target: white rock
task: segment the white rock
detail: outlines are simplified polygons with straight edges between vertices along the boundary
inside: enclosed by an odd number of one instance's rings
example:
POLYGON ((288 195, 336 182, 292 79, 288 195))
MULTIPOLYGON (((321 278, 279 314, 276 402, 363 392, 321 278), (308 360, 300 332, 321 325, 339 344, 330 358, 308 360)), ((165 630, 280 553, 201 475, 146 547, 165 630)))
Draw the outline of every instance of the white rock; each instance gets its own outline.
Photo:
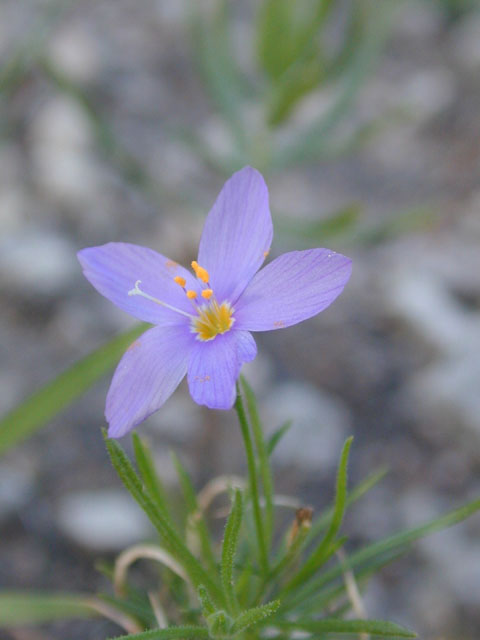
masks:
POLYGON ((187 443, 195 431, 201 427, 201 415, 196 404, 191 399, 183 388, 178 390, 172 395, 159 412, 155 413, 150 419, 151 429, 157 433, 160 432, 169 436, 177 443, 187 443))
POLYGON ((36 233, 8 235, 0 239, 0 284, 2 288, 23 298, 32 297, 37 298, 56 294, 70 284, 78 269, 76 261, 74 247, 63 237, 53 233, 36 233))
POLYGON ((35 144, 43 144, 80 149, 85 149, 89 147, 93 140, 90 124, 81 108, 74 100, 67 97, 55 97, 46 102, 36 114, 31 124, 31 138, 35 144))
POLYGON ((409 397, 413 399, 418 410, 429 418, 429 422, 433 419, 440 436, 451 431, 460 425, 472 432, 476 437, 480 437, 480 363, 478 355, 480 351, 480 345, 477 341, 470 354, 454 359, 446 359, 432 365, 412 378, 408 385, 407 392, 409 397))
POLYGON ((40 188, 53 198, 63 204, 86 204, 92 201, 98 188, 98 168, 92 152, 92 134, 90 125, 84 113, 74 101, 64 97, 53 99, 45 105, 32 121, 30 137, 32 162, 35 172, 35 178, 40 188))
POLYGON ((480 558, 478 541, 470 541, 457 527, 443 531, 422 541, 421 545, 423 551, 429 558, 432 564, 436 569, 445 587, 448 588, 450 597, 469 607, 478 607, 478 591, 480 576, 480 558))
POLYGON ((152 535, 152 529, 146 517, 130 496, 117 489, 106 490, 86 491, 69 494, 62 499, 57 510, 57 521, 63 533, 81 547, 98 552, 119 551, 132 544, 141 542, 152 535))
POLYGON ((82 25, 68 22, 60 30, 55 33, 49 45, 48 52, 51 57, 53 62, 58 69, 73 80, 82 83, 86 83, 93 80, 99 71, 99 64, 100 54, 97 41, 92 36, 82 25))
POLYGON ((351 424, 350 412, 339 399, 308 384, 289 382, 276 387, 265 401, 265 424, 277 428, 287 420, 292 419, 293 425, 277 446, 274 455, 281 464, 298 466, 306 471, 326 473, 336 466, 343 443, 348 434, 351 424))
POLYGON ((434 116, 443 111, 452 103, 455 98, 456 89, 455 84, 455 79, 452 73, 442 68, 434 68, 420 71, 408 77, 407 81, 399 87, 398 96, 398 104, 403 105, 408 109, 412 111, 415 119, 423 121, 434 116))
POLYGON ((26 196, 25 192, 13 185, 0 189, 0 234, 9 233, 20 230, 25 225, 27 218, 27 213, 31 208, 31 204, 26 196))
POLYGON ((415 269, 407 268, 401 268, 386 275, 384 287, 387 301, 390 308, 397 315, 403 318, 426 343, 438 349, 439 353, 446 355, 454 355, 471 351, 472 339, 476 344, 480 336, 480 330, 477 317, 471 317, 479 314, 469 314, 463 310, 448 289, 445 282, 436 274, 418 263, 415 269))

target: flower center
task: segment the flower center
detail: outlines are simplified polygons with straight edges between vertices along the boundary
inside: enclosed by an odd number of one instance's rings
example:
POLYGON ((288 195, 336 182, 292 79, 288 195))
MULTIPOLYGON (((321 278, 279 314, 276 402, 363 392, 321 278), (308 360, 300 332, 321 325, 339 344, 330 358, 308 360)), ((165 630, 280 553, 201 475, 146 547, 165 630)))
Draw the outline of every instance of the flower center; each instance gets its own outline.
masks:
POLYGON ((191 331, 197 334, 196 338, 201 341, 209 341, 214 339, 217 335, 225 333, 230 330, 235 321, 233 316, 234 310, 228 300, 219 304, 210 285, 208 271, 193 261, 192 268, 201 284, 200 296, 207 302, 201 306, 197 304, 198 294, 195 290, 186 288, 187 281, 183 276, 177 276, 173 277, 174 282, 182 288, 186 296, 191 302, 196 315, 177 308, 152 296, 140 288, 141 281, 137 280, 133 289, 128 291, 129 297, 138 295, 167 308, 190 319, 191 331))
POLYGON ((191 331, 197 334, 197 339, 203 341, 208 341, 213 339, 219 334, 225 333, 231 329, 235 320, 233 317, 233 309, 228 301, 218 304, 215 300, 211 303, 197 308, 198 316, 192 319, 191 324, 191 331))

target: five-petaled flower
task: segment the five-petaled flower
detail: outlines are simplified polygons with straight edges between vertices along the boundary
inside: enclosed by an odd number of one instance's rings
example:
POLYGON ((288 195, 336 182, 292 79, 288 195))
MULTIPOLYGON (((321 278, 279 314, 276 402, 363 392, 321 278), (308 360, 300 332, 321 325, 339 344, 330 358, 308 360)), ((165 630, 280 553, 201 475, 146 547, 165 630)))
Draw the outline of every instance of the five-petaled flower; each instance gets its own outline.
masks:
POLYGON ((285 253, 258 271, 270 251, 273 231, 266 184, 258 171, 248 167, 233 175, 225 184, 207 218, 199 246, 198 261, 191 262, 193 273, 151 249, 125 243, 109 243, 102 246, 83 249, 78 255, 86 277, 99 292, 123 310, 140 319, 155 325, 134 342, 121 359, 108 392, 105 415, 109 424, 109 437, 121 437, 161 407, 187 373, 190 395, 199 404, 218 409, 231 409, 235 399, 235 386, 242 364, 255 359, 257 348, 251 332, 284 328, 314 316, 330 305, 343 289, 351 273, 351 259, 327 249, 315 249, 285 253))

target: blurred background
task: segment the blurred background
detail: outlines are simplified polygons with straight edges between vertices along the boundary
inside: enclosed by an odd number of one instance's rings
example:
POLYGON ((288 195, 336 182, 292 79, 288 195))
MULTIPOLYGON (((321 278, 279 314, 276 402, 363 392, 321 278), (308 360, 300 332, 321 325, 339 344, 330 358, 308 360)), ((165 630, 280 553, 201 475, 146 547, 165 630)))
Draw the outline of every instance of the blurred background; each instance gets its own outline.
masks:
MULTIPOLYGON (((82 276, 74 254, 81 248, 117 239, 147 245, 186 265, 195 257, 203 221, 226 177, 248 163, 262 171, 269 187, 275 232, 272 253, 323 245, 353 257, 355 270, 346 291, 330 309, 300 326, 259 336, 259 357, 244 371, 257 393, 266 425, 272 430, 291 417, 295 422, 273 458, 279 490, 321 510, 333 496, 335 467, 344 438, 353 433, 352 483, 384 464, 391 470, 381 484, 352 509, 344 527, 351 547, 426 520, 479 495, 480 483, 480 9, 476 0, 253 0, 244 2, 167 0, 0 0, 0 411, 6 412, 55 375, 133 324, 131 319, 95 293, 82 276)), ((45 427, 0 457, 0 588, 90 591, 106 587, 94 563, 152 534, 110 468, 100 434, 108 375, 45 427)), ((428 640, 474 640, 480 627, 480 522, 478 517, 421 543, 372 582, 364 598, 368 614, 406 624, 428 640)), ((197 408, 183 384, 163 408, 140 428, 152 443, 165 482, 176 483, 169 452, 173 447, 201 486, 218 473, 245 471, 234 415, 197 408)), ((101 638, 111 629, 106 622, 83 621, 3 634, 16 640, 101 638)))

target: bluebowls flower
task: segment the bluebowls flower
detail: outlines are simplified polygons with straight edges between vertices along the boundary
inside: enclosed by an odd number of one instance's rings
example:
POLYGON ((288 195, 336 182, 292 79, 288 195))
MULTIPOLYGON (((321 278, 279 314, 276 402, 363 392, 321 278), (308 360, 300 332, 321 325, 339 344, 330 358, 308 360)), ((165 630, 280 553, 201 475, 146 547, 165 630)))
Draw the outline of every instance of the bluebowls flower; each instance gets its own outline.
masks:
POLYGON ((257 348, 251 332, 275 330, 293 325, 317 314, 329 306, 342 291, 351 274, 351 259, 324 248, 285 253, 259 270, 269 253, 273 234, 267 187, 260 173, 248 166, 232 176, 225 184, 207 218, 199 246, 198 261, 192 262, 192 272, 151 249, 127 243, 110 243, 81 250, 78 254, 85 276, 100 293, 129 314, 154 325, 129 347, 116 369, 107 397, 105 415, 109 422, 109 437, 121 437, 161 407, 186 374, 191 395, 195 402, 216 409, 231 409, 235 399, 235 386, 242 364, 255 359, 257 348))

